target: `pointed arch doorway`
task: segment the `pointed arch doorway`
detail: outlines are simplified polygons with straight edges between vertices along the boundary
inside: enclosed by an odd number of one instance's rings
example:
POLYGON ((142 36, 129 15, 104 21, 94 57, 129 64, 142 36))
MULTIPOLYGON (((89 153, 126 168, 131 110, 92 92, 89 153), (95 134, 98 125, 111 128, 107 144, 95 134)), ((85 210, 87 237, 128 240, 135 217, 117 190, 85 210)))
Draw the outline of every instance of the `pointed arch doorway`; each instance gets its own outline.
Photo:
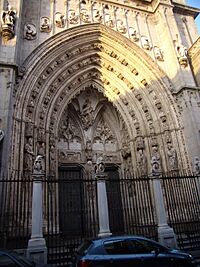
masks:
POLYGON ((122 164, 120 151, 122 140, 122 136, 124 125, 116 110, 101 93, 90 85, 75 98, 71 102, 64 110, 59 124, 58 135, 58 174, 61 184, 59 191, 60 223, 60 228, 65 236, 88 236, 92 233, 98 234, 97 202, 96 195, 96 185, 94 169, 95 169, 96 160, 99 156, 103 156, 106 165, 108 198, 108 202, 110 214, 110 228, 112 233, 123 233, 123 224, 122 203, 119 183, 122 164), (111 186, 109 180, 116 180, 115 187, 111 186), (119 212, 115 213, 116 205, 117 198, 119 212))

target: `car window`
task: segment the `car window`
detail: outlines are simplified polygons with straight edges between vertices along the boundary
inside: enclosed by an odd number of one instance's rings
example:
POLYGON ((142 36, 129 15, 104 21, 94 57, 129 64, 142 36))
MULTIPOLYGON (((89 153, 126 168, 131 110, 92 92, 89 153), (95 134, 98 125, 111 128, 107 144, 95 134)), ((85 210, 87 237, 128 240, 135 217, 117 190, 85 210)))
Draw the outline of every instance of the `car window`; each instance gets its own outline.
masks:
POLYGON ((91 240, 87 240, 85 241, 78 247, 77 252, 79 255, 83 255, 86 254, 89 248, 92 243, 92 241, 91 240))
POLYGON ((131 253, 129 249, 129 246, 126 240, 115 240, 111 241, 105 241, 104 244, 105 251, 109 254, 129 254, 131 253))
POLYGON ((0 266, 3 267, 14 267, 21 266, 16 263, 16 262, 6 255, 0 255, 0 266))
POLYGON ((134 240, 130 240, 130 244, 132 253, 137 254, 147 253, 151 253, 160 250, 158 251, 162 251, 165 249, 161 246, 158 245, 160 244, 156 244, 147 240, 140 240, 132 239, 134 240))

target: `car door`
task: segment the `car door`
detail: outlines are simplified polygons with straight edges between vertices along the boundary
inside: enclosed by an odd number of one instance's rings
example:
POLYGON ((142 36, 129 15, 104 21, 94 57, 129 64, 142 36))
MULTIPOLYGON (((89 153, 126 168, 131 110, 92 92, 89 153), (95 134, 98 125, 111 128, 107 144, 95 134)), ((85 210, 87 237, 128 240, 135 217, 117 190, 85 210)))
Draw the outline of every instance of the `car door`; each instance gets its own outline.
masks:
POLYGON ((134 266, 140 266, 140 257, 133 257, 132 253, 130 249, 130 244, 128 240, 124 239, 116 239, 118 240, 113 240, 105 241, 104 244, 104 248, 106 252, 105 257, 104 255, 105 265, 107 267, 120 267, 124 266, 129 267, 133 266, 133 262, 134 262, 134 266))
POLYGON ((159 244, 159 243, 144 239, 138 239, 132 241, 132 245, 135 243, 136 246, 138 251, 141 255, 143 263, 142 267, 143 266, 156 267, 167 267, 176 266, 175 263, 174 258, 168 253, 168 249, 159 244))

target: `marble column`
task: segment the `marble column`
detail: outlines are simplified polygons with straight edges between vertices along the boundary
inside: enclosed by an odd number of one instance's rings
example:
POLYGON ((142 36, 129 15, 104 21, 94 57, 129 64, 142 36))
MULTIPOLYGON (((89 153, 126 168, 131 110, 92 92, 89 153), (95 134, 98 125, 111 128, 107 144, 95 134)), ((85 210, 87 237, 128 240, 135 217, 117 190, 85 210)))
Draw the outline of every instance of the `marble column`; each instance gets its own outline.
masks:
POLYGON ((106 187, 106 180, 107 176, 105 172, 105 166, 102 155, 101 156, 97 158, 97 160, 95 168, 96 168, 95 173, 96 173, 95 176, 97 180, 97 193, 98 207, 99 227, 99 232, 98 236, 100 237, 104 237, 112 235, 111 234, 109 224, 109 220, 108 205, 106 187))
POLYGON ((97 184, 97 189, 98 207, 99 225, 99 232, 98 236, 101 237, 110 236, 111 234, 109 224, 108 201, 107 203, 106 181, 106 175, 104 174, 96 174, 97 184))
POLYGON ((163 194, 160 179, 159 177, 154 176, 153 179, 152 184, 153 182, 153 190, 155 202, 155 206, 157 218, 158 226, 158 239, 161 244, 171 248, 175 248, 177 247, 177 243, 176 236, 173 229, 168 225, 167 220, 166 212, 165 208, 163 194))
POLYGON ((37 156, 37 157, 34 164, 33 181, 32 207, 32 219, 31 238, 28 243, 27 253, 27 257, 33 261, 38 264, 46 264, 47 262, 47 251, 46 242, 44 238, 43 237, 43 232, 42 228, 43 224, 43 197, 42 182, 44 178, 44 175, 42 167, 42 156, 37 156))

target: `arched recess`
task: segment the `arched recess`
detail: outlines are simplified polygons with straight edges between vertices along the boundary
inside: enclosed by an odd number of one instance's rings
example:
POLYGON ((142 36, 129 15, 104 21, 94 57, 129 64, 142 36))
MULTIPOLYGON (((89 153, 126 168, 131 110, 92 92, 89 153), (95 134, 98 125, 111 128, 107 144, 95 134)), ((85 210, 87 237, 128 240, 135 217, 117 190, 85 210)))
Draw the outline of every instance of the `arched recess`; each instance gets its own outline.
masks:
POLYGON ((77 156, 80 164, 87 164, 87 142, 97 140, 94 129, 90 130, 92 125, 98 128, 98 123, 107 125, 111 134, 116 142, 115 151, 107 155, 99 147, 95 150, 95 143, 91 144, 92 161, 95 162, 94 151, 101 153, 109 160, 123 166, 124 175, 127 175, 127 171, 133 170, 132 175, 139 176, 149 174, 151 170, 151 159, 154 154, 161 159, 161 167, 164 172, 187 169, 189 165, 180 118, 172 95, 173 87, 166 75, 146 53, 134 43, 103 25, 97 24, 79 26, 62 32, 49 39, 39 46, 27 59, 23 67, 23 77, 17 88, 13 127, 12 151, 11 170, 31 170, 33 162, 33 156, 39 153, 44 153, 46 162, 45 166, 47 174, 57 172, 60 155, 67 155, 68 151, 61 151, 66 146, 61 128, 67 129, 68 125, 63 123, 66 114, 67 118, 72 121, 77 132, 75 142, 81 138, 81 146, 74 144, 81 152, 81 157, 77 156), (91 101, 88 119, 90 124, 84 127, 84 101, 91 101), (115 152, 116 160, 111 159, 115 152))

